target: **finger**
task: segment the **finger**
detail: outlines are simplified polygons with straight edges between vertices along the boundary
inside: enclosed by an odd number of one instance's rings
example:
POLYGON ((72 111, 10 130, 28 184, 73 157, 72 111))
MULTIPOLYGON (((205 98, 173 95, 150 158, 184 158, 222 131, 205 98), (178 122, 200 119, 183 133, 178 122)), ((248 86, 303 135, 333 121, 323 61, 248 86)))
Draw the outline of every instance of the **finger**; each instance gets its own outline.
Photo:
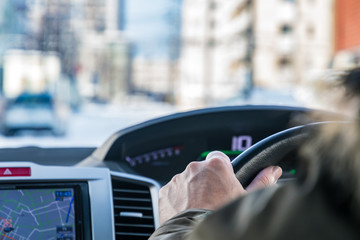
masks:
POLYGON ((252 191, 266 187, 270 186, 276 183, 277 181, 280 177, 282 173, 282 169, 280 167, 276 166, 271 166, 264 169, 259 173, 257 175, 254 179, 246 189, 248 191, 252 191))
POLYGON ((194 175, 199 172, 199 171, 201 167, 199 166, 203 163, 199 162, 190 162, 187 166, 185 170, 182 173, 183 176, 194 175))
POLYGON ((230 158, 222 152, 218 151, 213 151, 209 153, 206 158, 205 161, 211 161, 211 160, 216 158, 222 160, 222 161, 226 162, 227 165, 232 167, 231 164, 230 158))

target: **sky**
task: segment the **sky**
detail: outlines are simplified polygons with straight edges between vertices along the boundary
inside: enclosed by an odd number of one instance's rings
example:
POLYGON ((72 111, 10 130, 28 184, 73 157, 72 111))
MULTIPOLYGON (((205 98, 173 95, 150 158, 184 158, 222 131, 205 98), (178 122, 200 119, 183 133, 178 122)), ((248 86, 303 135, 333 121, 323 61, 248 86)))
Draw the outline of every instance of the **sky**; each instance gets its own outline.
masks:
POLYGON ((133 57, 169 59, 171 48, 174 44, 174 39, 178 39, 181 30, 179 25, 180 21, 181 0, 124 0, 125 10, 125 15, 124 30, 126 31, 127 35, 133 43, 133 57))

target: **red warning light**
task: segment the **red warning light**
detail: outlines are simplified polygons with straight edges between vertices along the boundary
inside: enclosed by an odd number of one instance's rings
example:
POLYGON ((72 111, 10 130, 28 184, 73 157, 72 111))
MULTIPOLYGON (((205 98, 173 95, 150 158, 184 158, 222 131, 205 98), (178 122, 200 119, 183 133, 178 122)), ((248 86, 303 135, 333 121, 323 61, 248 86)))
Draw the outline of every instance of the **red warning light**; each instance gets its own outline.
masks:
POLYGON ((0 177, 18 177, 31 176, 31 168, 29 167, 10 167, 6 168, 2 167, 0 169, 0 177))

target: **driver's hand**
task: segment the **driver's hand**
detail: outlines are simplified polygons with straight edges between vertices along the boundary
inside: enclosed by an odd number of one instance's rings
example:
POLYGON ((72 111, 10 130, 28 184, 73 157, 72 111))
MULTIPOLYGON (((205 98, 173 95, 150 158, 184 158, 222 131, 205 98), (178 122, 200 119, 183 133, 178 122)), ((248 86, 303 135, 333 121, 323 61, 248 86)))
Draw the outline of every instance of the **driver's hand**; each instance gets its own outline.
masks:
POLYGON ((214 210, 224 205, 232 200, 253 190, 269 186, 275 183, 281 175, 282 171, 280 167, 274 166, 266 168, 260 172, 245 190, 236 178, 229 158, 223 152, 215 151, 208 154, 206 160, 201 162, 192 162, 186 167, 185 171, 180 174, 175 175, 169 183, 160 189, 159 198, 159 204, 160 224, 177 214, 185 210, 193 208, 199 208, 203 209, 214 210))

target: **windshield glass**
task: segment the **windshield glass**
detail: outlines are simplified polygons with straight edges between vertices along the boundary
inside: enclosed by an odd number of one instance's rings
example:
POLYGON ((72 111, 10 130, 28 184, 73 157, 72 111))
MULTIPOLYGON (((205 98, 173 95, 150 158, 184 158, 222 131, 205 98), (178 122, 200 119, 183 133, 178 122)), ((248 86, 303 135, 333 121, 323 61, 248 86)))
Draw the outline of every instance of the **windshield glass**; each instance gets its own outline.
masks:
POLYGON ((216 106, 253 104, 270 105, 284 105, 333 109, 319 100, 316 88, 332 81, 334 72, 349 68, 359 63, 360 36, 358 32, 357 20, 360 13, 360 2, 347 0, 260 0, 256 1, 234 0, 105 0, 1 0, 0 5, 0 147, 37 146, 100 146, 113 132, 148 119, 180 111, 216 106))

